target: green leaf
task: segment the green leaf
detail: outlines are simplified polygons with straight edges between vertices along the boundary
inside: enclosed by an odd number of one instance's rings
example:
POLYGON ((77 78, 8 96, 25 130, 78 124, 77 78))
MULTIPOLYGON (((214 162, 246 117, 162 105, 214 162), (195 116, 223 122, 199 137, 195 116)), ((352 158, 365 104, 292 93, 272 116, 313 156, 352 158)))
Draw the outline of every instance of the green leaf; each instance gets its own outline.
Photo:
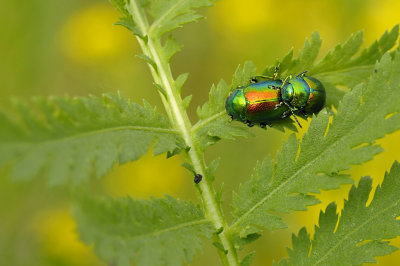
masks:
POLYGON ((192 164, 186 162, 180 165, 185 168, 193 174, 196 174, 196 172, 192 164))
MULTIPOLYGON (((374 65, 384 54, 395 46, 398 38, 399 28, 397 24, 390 32, 386 31, 380 39, 374 42, 371 46, 360 51, 361 46, 363 42, 363 33, 360 31, 350 36, 346 42, 342 45, 338 45, 332 50, 327 53, 318 63, 314 63, 317 57, 321 44, 321 40, 318 34, 314 33, 311 37, 310 41, 306 40, 303 48, 296 59, 293 59, 293 49, 281 60, 280 67, 280 72, 281 76, 290 74, 294 75, 306 70, 308 75, 313 76, 320 80, 326 88, 327 92, 327 106, 333 105, 337 106, 339 102, 342 98, 346 90, 353 87, 361 82, 365 82, 372 73, 374 69, 374 65)), ((276 64, 265 69, 264 75, 272 75, 279 60, 276 64)))
POLYGON ((255 253, 256 252, 252 252, 246 256, 240 263, 240 266, 250 266, 253 260, 255 253))
POLYGON ((168 197, 164 199, 136 200, 130 198, 116 199, 96 199, 79 196, 76 211, 79 231, 83 240, 88 244, 94 244, 95 252, 106 262, 111 265, 130 265, 133 260, 138 265, 180 265, 184 262, 189 263, 197 252, 201 249, 202 242, 201 238, 205 237, 209 238, 212 234, 212 229, 209 222, 205 218, 200 209, 189 202, 168 197))
POLYGON ((172 56, 180 50, 182 46, 171 36, 167 38, 164 45, 161 44, 161 39, 165 34, 183 26, 185 24, 196 21, 204 17, 196 13, 196 9, 213 5, 214 0, 155 0, 151 1, 143 0, 109 0, 122 15, 121 20, 115 24, 120 25, 125 27, 141 38, 147 43, 149 38, 153 41, 158 48, 165 59, 165 62, 169 62, 172 56), (149 18, 147 14, 151 16, 151 23, 149 23, 149 18))
MULTIPOLYGON (((171 59, 173 55, 174 55, 182 49, 182 45, 178 43, 178 41, 171 35, 167 38, 162 51, 164 56, 167 60, 167 62, 170 62, 171 59)), ((183 81, 186 81, 187 77, 188 74, 184 74, 186 75, 186 79, 183 81)))
POLYGON ((279 74, 284 78, 283 74, 289 75, 290 74, 297 74, 312 67, 318 55, 322 42, 322 41, 318 33, 319 32, 315 32, 311 35, 310 40, 306 39, 302 49, 298 52, 298 57, 294 59, 293 56, 293 48, 289 51, 287 55, 280 61, 279 60, 273 65, 268 67, 264 70, 263 75, 271 76, 274 74, 275 68, 279 62, 279 74))
POLYGON ((282 261, 279 265, 360 265, 364 263, 376 263, 374 257, 390 254, 398 249, 390 245, 387 239, 392 239, 400 235, 400 221, 396 219, 400 214, 400 164, 395 162, 392 167, 390 173, 386 173, 383 183, 377 188, 372 202, 367 206, 367 202, 372 189, 372 179, 366 176, 360 180, 357 189, 354 185, 350 191, 348 200, 345 203, 339 220, 336 208, 336 204, 332 203, 326 208, 325 212, 320 212, 319 225, 315 227, 315 233, 312 241, 305 228, 301 229, 297 237, 293 235, 293 248, 288 250, 289 256, 288 261, 282 261))
POLYGON ((135 56, 139 57, 138 58, 142 59, 150 65, 152 66, 155 71, 157 71, 157 66, 155 62, 150 58, 147 56, 143 54, 139 54, 135 56))
MULTIPOLYGON (((249 84, 250 82, 250 78, 254 77, 256 74, 256 67, 255 67, 253 62, 251 61, 247 61, 243 64, 243 68, 240 64, 236 69, 235 72, 232 78, 232 82, 229 91, 233 90, 240 86, 244 86, 249 84)), ((207 107, 207 103, 203 105, 207 107)), ((228 96, 228 93, 224 93, 227 94, 224 96, 228 96)), ((211 103, 211 98, 210 101, 211 103)))
POLYGON ((179 75, 175 81, 175 85, 179 93, 182 91, 182 88, 184 84, 187 80, 189 75, 188 73, 184 73, 180 75, 179 75))
MULTIPOLYGON (((196 9, 213 5, 214 0, 156 0, 152 1, 142 0, 110 0, 122 15, 122 17, 116 25, 123 25, 135 34, 143 39, 143 45, 149 45, 153 48, 146 48, 143 54, 137 56, 142 59, 152 66, 156 73, 159 70, 157 66, 160 62, 164 62, 163 70, 169 67, 169 63, 173 55, 180 51, 182 47, 175 38, 171 35, 164 39, 164 35, 187 23, 196 21, 204 16, 202 16, 196 13, 196 9)), ((181 74, 175 82, 175 89, 180 93, 183 86, 187 78, 188 74, 181 74)), ((165 90, 158 79, 156 85, 160 92, 166 96, 165 90)), ((188 107, 191 98, 186 98, 183 104, 188 107)))
POLYGON ((192 95, 189 95, 183 99, 182 102, 184 108, 187 109, 189 106, 192 99, 192 95))
POLYGON ((215 173, 218 167, 219 167, 220 159, 221 158, 218 158, 214 160, 207 166, 206 171, 206 176, 212 181, 214 181, 215 177, 215 173))
POLYGON ((128 4, 128 0, 110 0, 111 4, 120 12, 122 16, 118 22, 114 24, 116 25, 120 25, 126 28, 132 32, 136 35, 142 38, 144 38, 144 36, 136 26, 136 25, 131 15, 128 10, 129 9, 127 5, 128 4))
POLYGON ((163 35, 180 27, 185 24, 196 21, 204 17, 196 13, 195 9, 210 6, 214 3, 214 0, 155 0, 151 1, 143 0, 109 0, 123 16, 118 24, 123 25, 137 35, 143 38, 148 34, 151 38, 160 39, 163 35), (151 25, 147 25, 148 23, 146 14, 150 14, 152 21, 151 25))
POLYGON ((230 122, 230 119, 225 110, 225 102, 232 88, 236 88, 237 85, 244 82, 248 83, 250 78, 255 75, 255 68, 252 62, 246 62, 242 69, 239 65, 233 77, 232 86, 230 86, 223 80, 220 81, 217 86, 213 85, 211 88, 209 95, 209 101, 197 109, 197 113, 200 120, 194 125, 193 130, 197 139, 199 139, 202 149, 204 149, 208 146, 212 145, 221 139, 229 139, 233 140, 237 137, 248 137, 252 135, 247 128, 240 124, 235 122, 230 122))
POLYGON ((171 129, 168 121, 164 116, 157 113, 146 101, 143 106, 131 102, 120 95, 106 94, 101 98, 93 96, 86 98, 63 98, 55 97, 47 99, 41 98, 35 100, 31 105, 21 102, 16 102, 18 122, 0 113, 0 167, 8 166, 12 177, 16 179, 30 179, 38 175, 45 176, 51 185, 66 183, 69 179, 72 183, 80 183, 93 175, 99 177, 103 176, 112 168, 115 163, 122 163, 138 159, 147 152, 150 146, 154 143, 154 155, 183 148, 185 144, 175 130, 171 129))
MULTIPOLYGON (((199 120, 194 126, 193 130, 200 142, 203 150, 204 149, 222 139, 228 139, 233 140, 237 137, 248 137, 253 135, 243 123, 235 121, 230 121, 230 119, 226 112, 225 106, 225 102, 230 92, 240 86, 246 86, 250 83, 250 78, 255 76, 256 72, 256 68, 252 62, 248 61, 241 67, 239 64, 233 76, 231 85, 230 86, 223 80, 220 81, 217 86, 213 85, 211 88, 209 95, 209 101, 197 109, 199 120)), ((282 131, 286 128, 297 132, 297 130, 291 119, 283 119, 274 123, 272 128, 282 131)))
POLYGON ((178 28, 182 27, 182 25, 192 22, 194 22, 203 17, 195 12, 195 8, 196 9, 213 5, 214 0, 155 0, 150 2, 149 9, 149 13, 153 19, 153 23, 151 24, 149 32, 155 37, 161 37, 166 33, 178 28))
POLYGON ((226 254, 229 252, 223 248, 225 247, 221 244, 222 243, 217 242, 213 242, 212 244, 218 249, 224 253, 226 254))
POLYGON ((307 133, 300 141, 293 135, 284 143, 275 163, 268 157, 260 164, 256 168, 251 179, 241 186, 238 194, 234 193, 234 221, 231 231, 243 237, 259 231, 259 226, 272 230, 286 226, 278 214, 295 210, 305 210, 307 206, 315 205, 319 201, 307 193, 317 193, 322 189, 326 190, 338 188, 341 184, 352 183, 351 179, 340 173, 344 170, 349 169, 351 165, 360 164, 372 159, 374 155, 382 151, 382 148, 375 144, 376 140, 400 128, 400 98, 397 94, 400 90, 400 53, 396 53, 394 61, 388 52, 376 66, 377 71, 372 76, 367 84, 357 86, 346 94, 338 108, 337 114, 333 116, 332 123, 329 123, 329 115, 323 111, 317 116, 313 118, 307 133))

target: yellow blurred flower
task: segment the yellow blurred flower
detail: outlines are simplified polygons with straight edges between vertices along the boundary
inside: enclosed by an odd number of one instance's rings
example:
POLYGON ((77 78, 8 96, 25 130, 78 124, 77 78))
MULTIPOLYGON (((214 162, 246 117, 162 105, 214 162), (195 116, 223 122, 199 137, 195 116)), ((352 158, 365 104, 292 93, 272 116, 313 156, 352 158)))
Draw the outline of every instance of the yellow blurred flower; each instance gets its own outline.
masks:
POLYGON ((57 209, 55 210, 49 210, 40 212, 35 218, 33 226, 40 244, 42 245, 42 253, 44 257, 53 261, 60 261, 65 262, 66 265, 103 265, 92 252, 92 249, 81 242, 76 231, 76 223, 67 210, 61 209, 57 209))
POLYGON ((368 4, 368 9, 365 15, 364 23, 366 24, 365 29, 365 36, 369 43, 372 42, 381 34, 387 29, 391 29, 395 25, 400 23, 400 2, 396 0, 386 0, 384 1, 372 1, 370 6, 368 4))
POLYGON ((91 64, 99 60, 105 60, 109 58, 124 55, 129 47, 135 44, 135 40, 123 27, 112 25, 119 20, 119 13, 114 10, 112 6, 108 4, 95 4, 72 14, 70 18, 66 22, 61 31, 62 48, 67 57, 74 62, 84 64, 91 64))
POLYGON ((217 17, 218 21, 214 21, 217 28, 223 31, 228 31, 229 34, 241 34, 258 30, 261 26, 272 22, 275 18, 274 14, 266 14, 265 10, 273 10, 271 0, 253 0, 244 2, 240 0, 231 0, 229 1, 222 1, 209 11, 216 13, 212 15, 217 17))

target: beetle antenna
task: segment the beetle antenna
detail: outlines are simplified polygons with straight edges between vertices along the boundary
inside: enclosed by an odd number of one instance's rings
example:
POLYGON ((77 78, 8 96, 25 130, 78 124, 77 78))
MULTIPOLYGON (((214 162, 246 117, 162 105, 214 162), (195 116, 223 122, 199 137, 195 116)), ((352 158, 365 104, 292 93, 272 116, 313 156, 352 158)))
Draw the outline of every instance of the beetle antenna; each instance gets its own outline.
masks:
POLYGON ((281 86, 282 89, 288 82, 287 81, 288 79, 292 79, 292 75, 290 75, 286 77, 281 86))
POLYGON ((304 77, 305 75, 308 71, 306 70, 302 72, 295 76, 298 77, 304 77))
POLYGON ((280 65, 280 62, 278 62, 277 66, 275 68, 273 76, 273 80, 276 80, 277 79, 280 65))

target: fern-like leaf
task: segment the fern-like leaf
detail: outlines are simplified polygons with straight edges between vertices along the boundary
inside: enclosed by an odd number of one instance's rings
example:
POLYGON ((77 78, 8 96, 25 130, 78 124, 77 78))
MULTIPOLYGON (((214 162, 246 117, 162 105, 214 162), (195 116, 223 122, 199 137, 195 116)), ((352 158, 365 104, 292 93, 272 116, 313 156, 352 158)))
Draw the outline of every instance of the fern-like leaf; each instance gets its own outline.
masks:
MULTIPOLYGON (((216 0, 156 0, 152 1, 142 0, 110 0, 122 15, 121 21, 116 24, 125 26, 144 41, 142 44, 153 48, 146 48, 145 54, 138 56, 145 60, 154 70, 157 74, 158 71, 156 62, 165 62, 163 71, 170 71, 168 65, 171 59, 182 47, 172 35, 164 38, 166 34, 182 26, 187 23, 194 22, 204 17, 196 12, 197 9, 209 6, 213 4, 216 0)), ((176 79, 174 88, 179 94, 187 78, 187 74, 182 74, 176 79)), ((160 92, 166 96, 165 88, 161 85, 162 81, 158 80, 155 85, 160 92)), ((184 107, 187 108, 191 98, 186 98, 183 103, 184 107)))
POLYGON ((383 137, 388 133, 400 129, 400 100, 398 96, 400 89, 400 53, 396 53, 394 61, 388 52, 376 66, 376 72, 366 85, 359 85, 345 95, 331 124, 329 124, 329 115, 323 112, 312 119, 309 129, 301 141, 296 139, 294 135, 289 138, 278 155, 275 165, 268 156, 262 163, 257 166, 251 179, 240 187, 239 193, 234 195, 234 221, 231 230, 242 237, 246 237, 259 231, 258 226, 274 229, 285 227, 285 224, 277 214, 281 212, 289 212, 293 210, 305 210, 307 206, 315 204, 319 201, 307 193, 316 193, 323 189, 336 189, 342 184, 349 183, 353 181, 340 173, 355 164, 360 164, 372 159, 374 155, 382 151, 382 148, 374 144, 375 140, 383 137))
MULTIPOLYGON (((126 28, 132 32, 137 36, 138 36, 144 40, 145 36, 137 26, 136 22, 134 21, 132 16, 130 12, 129 11, 129 0, 110 0, 111 4, 120 12, 122 16, 120 19, 115 25, 120 25, 126 28)), ((144 0, 142 1, 137 1, 139 5, 143 5, 142 6, 146 5, 146 1, 144 0)))
MULTIPOLYGON (((297 74, 308 69, 308 74, 317 78, 322 81, 327 90, 327 106, 334 105, 336 106, 346 91, 336 86, 344 86, 350 88, 366 80, 372 73, 375 62, 381 58, 383 54, 394 46, 398 37, 399 27, 395 26, 390 32, 385 32, 381 38, 368 48, 364 49, 358 57, 354 55, 359 52, 362 41, 362 33, 361 31, 353 35, 342 45, 338 45, 331 51, 319 62, 315 64, 322 42, 318 32, 312 34, 310 40, 306 40, 303 47, 299 52, 297 58, 293 58, 293 49, 281 60, 274 65, 268 67, 264 70, 263 75, 272 76, 278 63, 279 62, 279 72, 282 77, 289 74, 297 74)), ((239 86, 245 86, 249 84, 249 80, 256 74, 255 66, 250 62, 246 62, 242 69, 239 65, 234 75, 231 86, 229 86, 222 80, 217 87, 213 86, 210 92, 209 102, 208 102, 198 109, 199 122, 195 127, 204 147, 211 145, 221 139, 233 139, 238 136, 246 136, 244 128, 238 127, 236 123, 230 124, 226 115, 224 103, 231 90, 239 86)), ((284 120, 274 122, 273 127, 282 131, 285 127, 295 131, 297 130, 290 119, 282 119, 284 120)))
POLYGON ((194 125, 193 130, 203 149, 215 143, 221 139, 234 139, 237 137, 247 137, 252 135, 246 127, 234 122, 230 122, 230 119, 225 110, 225 101, 229 94, 232 88, 238 87, 238 84, 248 83, 251 76, 254 76, 255 72, 255 68, 252 62, 246 62, 243 67, 239 66, 236 71, 231 86, 227 84, 224 80, 220 81, 217 86, 213 85, 211 88, 209 95, 209 101, 197 109, 197 113, 200 120, 194 125))
POLYGON ((161 37, 166 33, 181 27, 185 24, 196 21, 203 17, 195 12, 195 8, 196 9, 213 5, 214 0, 156 0, 150 2, 149 9, 149 13, 153 19, 153 23, 151 25, 150 32, 157 36, 161 37))
POLYGON ((3 114, 0 115, 0 167, 8 166, 11 176, 17 179, 29 179, 39 175, 46 176, 51 185, 65 183, 69 180, 78 184, 92 175, 100 177, 104 175, 112 168, 113 164, 136 160, 146 152, 154 142, 154 153, 175 152, 184 147, 183 142, 177 132, 171 128, 166 117, 157 113, 146 101, 143 106, 130 102, 121 95, 107 94, 101 98, 93 96, 88 98, 61 98, 37 99, 30 105, 21 102, 17 102, 19 122, 15 122, 3 114))
POLYGON ((212 233, 210 224, 198 207, 188 202, 167 197, 165 199, 135 200, 128 198, 114 200, 110 199, 96 199, 80 196, 77 204, 76 213, 78 224, 78 228, 84 241, 89 244, 94 244, 95 252, 105 261, 111 265, 130 265, 133 260, 138 265, 180 265, 183 261, 188 263, 201 248, 202 242, 201 237, 210 237, 212 233))
POLYGON ((293 248, 288 250, 289 256, 288 261, 282 260, 279 265, 360 265, 364 263, 376 263, 374 257, 390 254, 398 249, 390 245, 387 239, 392 239, 400 235, 400 221, 396 219, 400 214, 400 164, 395 162, 389 174, 387 172, 381 186, 378 186, 371 203, 367 206, 367 202, 372 188, 372 178, 366 177, 361 179, 357 188, 353 186, 350 191, 348 200, 345 201, 344 208, 339 219, 336 209, 336 205, 332 203, 327 207, 325 213, 320 212, 319 225, 315 227, 315 233, 312 241, 305 228, 301 229, 297 237, 293 235, 293 248))
MULTIPOLYGON (((320 80, 325 86, 327 90, 327 106, 333 105, 337 106, 340 100, 343 96, 347 88, 352 88, 356 85, 367 80, 368 77, 372 74, 376 61, 380 59, 384 53, 388 51, 394 47, 398 38, 399 31, 399 27, 397 24, 390 32, 386 31, 379 40, 375 41, 371 46, 360 51, 361 46, 363 42, 363 34, 361 30, 355 34, 351 35, 343 45, 338 45, 332 50, 327 53, 318 63, 314 63, 318 55, 322 42, 317 32, 313 33, 310 40, 306 40, 302 50, 300 50, 297 58, 293 60, 293 49, 281 60, 280 67, 280 71, 281 75, 297 74, 303 71, 307 70, 309 75, 313 76, 320 80)), ((268 66, 264 72, 265 75, 272 75, 276 66, 268 66)))
POLYGON ((228 85, 224 80, 220 81, 217 86, 213 85, 210 91, 209 100, 202 106, 197 108, 197 114, 200 120, 194 125, 193 130, 203 149, 215 143, 221 139, 234 139, 237 137, 248 137, 252 135, 247 128, 235 122, 231 122, 229 117, 226 113, 225 108, 225 101, 229 94, 232 88, 236 88, 239 84, 248 83, 251 77, 255 75, 255 68, 253 62, 246 62, 243 67, 239 66, 233 76, 232 85, 228 85))
POLYGON ((180 50, 181 46, 172 36, 168 37, 163 46, 160 41, 165 34, 183 26, 185 24, 196 21, 204 17, 196 12, 196 9, 211 6, 214 2, 214 0, 157 0, 153 1, 139 0, 110 0, 112 3, 123 16, 117 24, 118 25, 122 25, 147 42, 149 37, 150 38, 159 45, 163 55, 164 55, 167 63, 173 55, 180 50), (151 17, 151 23, 148 22, 151 17), (147 16, 148 13, 150 17, 147 16))
MULTIPOLYGON (((215 143, 221 139, 234 139, 237 137, 247 137, 252 136, 247 127, 244 127, 242 123, 230 121, 230 119, 225 110, 225 101, 231 91, 239 86, 245 86, 249 84, 250 78, 255 76, 256 72, 256 68, 252 62, 248 61, 242 67, 239 65, 233 76, 231 85, 229 85, 223 80, 220 81, 217 86, 213 85, 211 88, 209 95, 209 101, 202 106, 197 108, 197 112, 199 119, 198 123, 194 126, 193 130, 200 142, 203 149, 215 143)), ((290 119, 284 119, 281 121, 274 122, 273 128, 283 131, 285 127, 297 132, 297 130, 290 119)))

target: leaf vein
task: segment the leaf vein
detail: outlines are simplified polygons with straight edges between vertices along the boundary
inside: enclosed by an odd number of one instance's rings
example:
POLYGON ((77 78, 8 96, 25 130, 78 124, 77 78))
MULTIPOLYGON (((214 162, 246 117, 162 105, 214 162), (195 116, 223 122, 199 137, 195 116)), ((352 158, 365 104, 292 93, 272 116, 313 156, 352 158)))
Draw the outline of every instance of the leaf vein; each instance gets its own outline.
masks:
POLYGON ((132 240, 136 240, 154 237, 170 232, 177 231, 180 229, 187 227, 189 227, 199 225, 209 223, 209 220, 205 219, 203 219, 201 220, 188 222, 184 223, 174 226, 166 228, 161 230, 157 230, 153 232, 146 234, 140 235, 133 237, 129 238, 132 240))
POLYGON ((165 20, 168 16, 171 13, 176 9, 187 0, 180 0, 173 5, 159 18, 155 21, 153 23, 150 27, 149 30, 149 35, 150 37, 152 33, 160 23, 161 25, 164 19, 165 20))
POLYGON ((204 120, 201 120, 195 124, 192 128, 192 131, 193 133, 200 129, 206 125, 212 122, 220 117, 221 117, 227 113, 225 111, 221 111, 221 112, 215 114, 211 116, 204 120))

